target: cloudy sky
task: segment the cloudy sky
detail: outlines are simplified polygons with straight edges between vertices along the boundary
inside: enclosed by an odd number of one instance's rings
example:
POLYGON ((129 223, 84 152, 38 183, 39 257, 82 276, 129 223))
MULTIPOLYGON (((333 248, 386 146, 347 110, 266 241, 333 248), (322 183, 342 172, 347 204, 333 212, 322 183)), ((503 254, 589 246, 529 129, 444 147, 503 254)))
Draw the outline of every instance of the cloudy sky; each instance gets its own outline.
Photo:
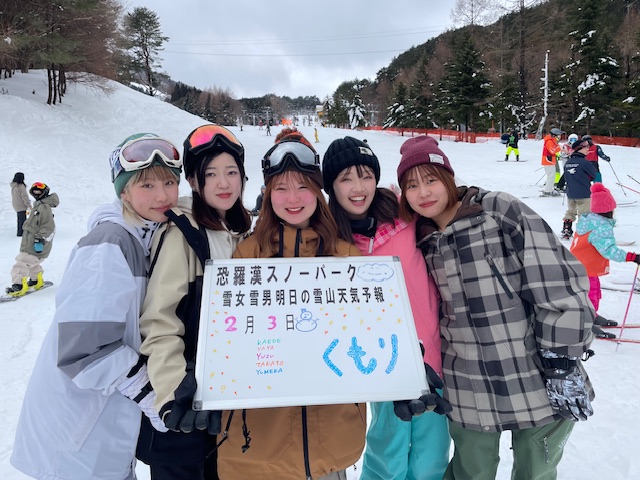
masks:
POLYGON ((302 0, 285 2, 276 0, 232 0, 225 2, 202 0, 130 0, 131 9, 137 6, 145 6, 158 14, 164 36, 170 37, 162 54, 162 67, 173 79, 202 89, 217 87, 231 90, 236 98, 260 96, 271 93, 293 97, 315 95, 321 99, 333 93, 341 82, 358 78, 374 79, 377 72, 389 64, 394 57, 411 47, 422 43, 451 27, 450 12, 456 0, 401 0, 394 2, 374 0, 302 0))

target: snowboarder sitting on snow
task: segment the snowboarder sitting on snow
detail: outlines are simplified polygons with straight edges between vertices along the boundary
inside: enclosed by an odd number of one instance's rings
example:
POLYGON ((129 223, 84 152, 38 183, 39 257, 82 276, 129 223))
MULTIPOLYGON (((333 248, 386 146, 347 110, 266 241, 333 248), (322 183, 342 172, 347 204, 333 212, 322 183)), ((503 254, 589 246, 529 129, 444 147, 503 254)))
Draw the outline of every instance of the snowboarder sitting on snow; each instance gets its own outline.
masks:
MULTIPOLYGON (((613 218, 616 202, 608 189, 601 183, 594 183, 591 187, 591 212, 580 216, 576 226, 576 231, 569 249, 577 259, 581 261, 586 268, 590 283, 589 297, 597 313, 602 294, 599 277, 609 273, 610 260, 621 262, 634 262, 640 265, 640 254, 625 251, 617 247, 613 231, 616 222, 613 218)), ((613 334, 604 332, 599 326, 617 326, 617 322, 609 320, 597 314, 592 330, 598 338, 616 338, 613 334)))
POLYGON ((516 161, 519 161, 519 155, 518 142, 519 136, 516 130, 514 128, 509 134, 507 143, 507 147, 505 157, 505 161, 509 161, 510 154, 513 151, 516 157, 516 161))
POLYGON ((41 262, 49 256, 55 231, 55 224, 52 209, 58 206, 59 200, 57 193, 50 193, 50 188, 42 182, 35 182, 31 187, 29 192, 35 200, 31 214, 23 225, 23 234, 19 253, 16 258, 16 262, 11 271, 12 285, 6 289, 6 293, 12 296, 22 296, 32 287, 38 290, 44 285, 41 262))

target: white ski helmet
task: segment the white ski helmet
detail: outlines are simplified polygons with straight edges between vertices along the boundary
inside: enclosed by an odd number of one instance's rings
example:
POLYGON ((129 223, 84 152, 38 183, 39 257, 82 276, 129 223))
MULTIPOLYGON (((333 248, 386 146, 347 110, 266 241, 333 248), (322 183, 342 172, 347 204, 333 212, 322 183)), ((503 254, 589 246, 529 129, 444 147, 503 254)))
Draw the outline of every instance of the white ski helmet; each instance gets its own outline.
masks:
POLYGON ((578 135, 574 133, 573 133, 569 135, 568 139, 568 143, 571 145, 579 139, 578 135))

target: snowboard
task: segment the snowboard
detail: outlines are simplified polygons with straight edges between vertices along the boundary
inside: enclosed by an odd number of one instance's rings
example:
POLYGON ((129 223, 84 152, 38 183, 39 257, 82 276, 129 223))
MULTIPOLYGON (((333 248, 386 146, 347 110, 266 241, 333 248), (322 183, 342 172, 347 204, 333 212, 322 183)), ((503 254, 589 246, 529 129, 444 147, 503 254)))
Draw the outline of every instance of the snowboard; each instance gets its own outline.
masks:
POLYGON ((521 163, 525 163, 528 161, 521 159, 516 161, 514 157, 511 157, 508 161, 504 160, 504 158, 496 160, 499 162, 504 163, 514 163, 518 164, 521 163))
POLYGON ((19 299, 29 295, 43 290, 53 285, 53 282, 49 281, 45 281, 43 286, 40 289, 36 290, 30 287, 25 294, 20 296, 13 296, 5 294, 0 296, 0 303, 10 302, 15 301, 19 299))

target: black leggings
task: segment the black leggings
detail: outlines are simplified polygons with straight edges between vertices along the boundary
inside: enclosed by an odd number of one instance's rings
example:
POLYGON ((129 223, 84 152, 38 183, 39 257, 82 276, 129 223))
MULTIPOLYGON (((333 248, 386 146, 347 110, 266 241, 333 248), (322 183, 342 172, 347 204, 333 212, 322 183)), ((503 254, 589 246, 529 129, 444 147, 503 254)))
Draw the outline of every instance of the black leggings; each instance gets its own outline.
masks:
POLYGON ((26 211, 21 211, 17 212, 17 236, 21 237, 23 234, 23 225, 26 220, 26 211))
POLYGON ((150 466, 151 480, 219 480, 217 472, 217 455, 215 451, 207 459, 204 463, 192 465, 160 466, 150 466))

